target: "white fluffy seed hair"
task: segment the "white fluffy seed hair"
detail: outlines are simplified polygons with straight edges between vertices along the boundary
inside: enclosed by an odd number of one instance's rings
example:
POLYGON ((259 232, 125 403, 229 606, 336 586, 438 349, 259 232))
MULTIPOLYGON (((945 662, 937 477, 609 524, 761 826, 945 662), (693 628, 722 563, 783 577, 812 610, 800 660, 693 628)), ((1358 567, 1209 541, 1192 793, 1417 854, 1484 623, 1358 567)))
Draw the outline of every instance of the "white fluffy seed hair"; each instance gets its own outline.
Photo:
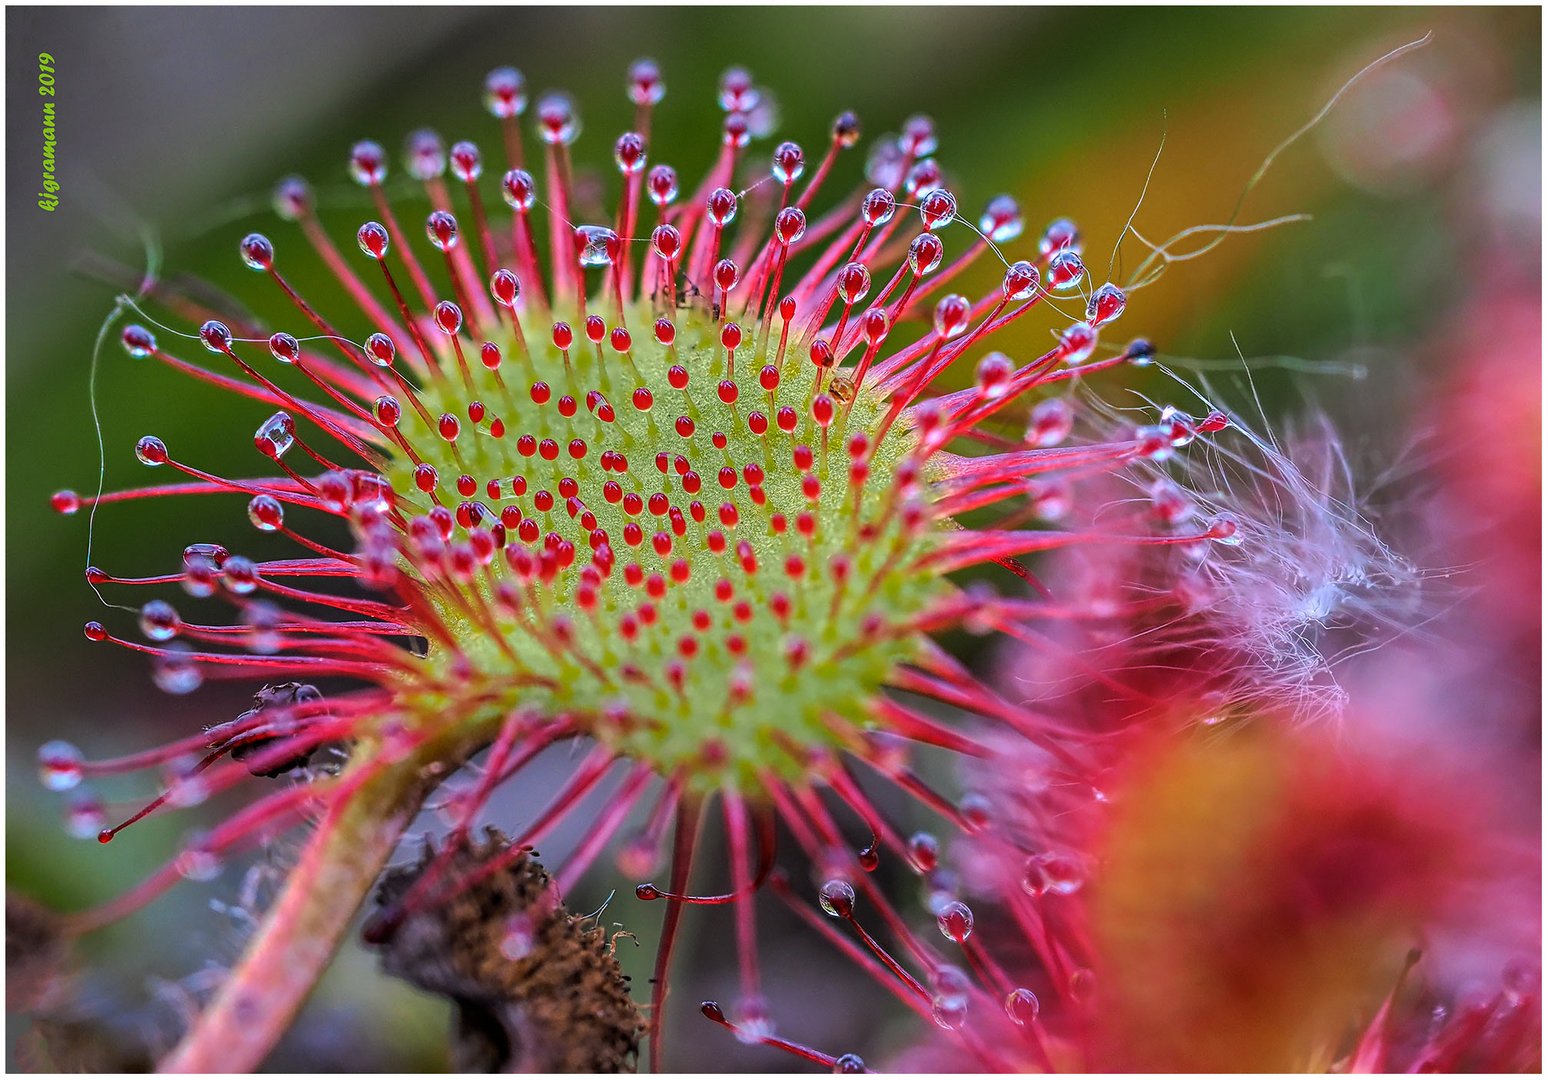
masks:
MULTIPOLYGON (((1155 630, 1155 640, 1197 644, 1240 658, 1241 667, 1221 707, 1272 705, 1289 718, 1304 721, 1337 720, 1347 700, 1335 670, 1354 657, 1402 635, 1420 633, 1426 618, 1425 574, 1385 543, 1372 522, 1366 492, 1332 423, 1316 411, 1280 425, 1282 435, 1261 434, 1242 416, 1222 408, 1209 388, 1178 381, 1193 400, 1182 410, 1198 417, 1217 409, 1231 418, 1225 430, 1199 437, 1164 460, 1143 462, 1123 479, 1139 487, 1145 499, 1157 481, 1170 481, 1195 507, 1178 529, 1191 531, 1218 515, 1231 515, 1238 527, 1232 545, 1200 544, 1173 551, 1178 591, 1198 617, 1185 616, 1155 630)), ((1136 419, 1086 394, 1082 410, 1101 423, 1136 419)), ((1150 423, 1161 409, 1153 402, 1143 407, 1150 423)))

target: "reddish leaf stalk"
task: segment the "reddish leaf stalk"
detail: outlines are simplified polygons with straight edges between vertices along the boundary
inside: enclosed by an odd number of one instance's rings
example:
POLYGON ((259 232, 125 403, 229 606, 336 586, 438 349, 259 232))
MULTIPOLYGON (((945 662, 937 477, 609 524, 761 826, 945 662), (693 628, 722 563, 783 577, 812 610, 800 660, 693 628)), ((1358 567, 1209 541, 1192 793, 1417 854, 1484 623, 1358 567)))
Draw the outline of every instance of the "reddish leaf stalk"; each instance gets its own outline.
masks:
POLYGON ((334 801, 286 882, 283 894, 270 909, 240 963, 182 1041, 159 1065, 159 1072, 254 1072, 287 1028, 333 956, 423 798, 424 787, 417 768, 395 768, 380 772, 364 766, 360 782, 349 796, 334 801))

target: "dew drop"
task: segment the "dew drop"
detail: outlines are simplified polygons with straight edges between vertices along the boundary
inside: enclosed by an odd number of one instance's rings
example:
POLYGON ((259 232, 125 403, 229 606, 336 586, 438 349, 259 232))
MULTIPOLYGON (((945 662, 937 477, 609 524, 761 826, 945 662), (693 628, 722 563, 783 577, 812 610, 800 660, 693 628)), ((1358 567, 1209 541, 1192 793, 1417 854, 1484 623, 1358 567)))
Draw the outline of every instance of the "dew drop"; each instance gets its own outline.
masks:
POLYGON ((967 330, 971 312, 971 302, 965 297, 959 294, 949 294, 937 303, 934 314, 933 323, 936 333, 946 339, 958 337, 967 330))
POLYGON ((861 135, 861 127, 860 122, 856 114, 850 111, 844 111, 837 116, 833 122, 831 130, 833 140, 840 148, 850 148, 857 144, 861 135))
POLYGON ((495 118, 504 119, 520 116, 525 110, 527 103, 525 78, 518 69, 504 65, 489 72, 484 82, 484 105, 495 118))
POLYGON ((94 796, 84 795, 72 801, 66 812, 64 821, 66 833, 74 838, 84 840, 95 839, 106 826, 107 822, 105 811, 101 803, 94 796))
POLYGON ((979 392, 985 400, 999 400, 1008 393, 1015 369, 1012 361, 1005 354, 998 352, 991 352, 980 361, 975 372, 975 379, 979 392))
POLYGON ((395 358, 395 346, 391 338, 386 334, 378 332, 367 337, 365 344, 365 353, 368 360, 376 366, 385 368, 391 366, 395 358))
POLYGON ((659 207, 665 207, 675 200, 679 193, 677 174, 671 167, 664 165, 657 165, 650 170, 647 180, 647 187, 651 201, 659 207))
POLYGON ((807 225, 806 213, 795 207, 787 207, 779 212, 775 219, 775 236, 779 243, 787 247, 803 238, 807 225))
POLYGON ((903 132, 899 140, 901 150, 915 158, 921 158, 935 152, 939 144, 935 123, 930 117, 923 115, 915 115, 904 121, 903 132))
POLYGON ((247 637, 248 648, 254 653, 268 655, 277 652, 283 643, 279 628, 283 621, 283 614, 276 606, 262 602, 248 604, 244 612, 250 631, 247 637))
POLYGON ((652 247, 658 256, 669 262, 677 257, 682 247, 681 235, 675 227, 668 224, 663 224, 654 229, 651 236, 652 247))
POLYGON ((1099 287, 1092 293, 1087 305, 1087 320, 1093 327, 1099 327, 1115 320, 1122 314, 1126 306, 1127 299, 1123 290, 1113 283, 1109 282, 1099 287))
POLYGON ((932 1001, 932 1016, 935 1023, 944 1030, 953 1031, 960 1029, 966 1023, 968 1003, 966 996, 952 995, 950 996, 936 996, 932 1001))
POLYGON ((147 639, 156 642, 166 642, 176 637, 181 628, 181 619, 171 604, 163 600, 158 599, 147 602, 141 609, 139 619, 140 629, 147 639))
POLYGON ((1193 442, 1197 435, 1199 428, 1198 422, 1175 406, 1169 405, 1163 408, 1158 418, 1158 426, 1167 432, 1168 441, 1173 448, 1182 448, 1193 442))
POLYGON ((458 225, 454 215, 437 209, 429 215, 426 224, 427 236, 433 246, 442 251, 447 251, 456 247, 458 239, 458 225))
POLYGON ((207 350, 213 353, 225 353, 229 351, 233 338, 232 332, 225 324, 217 320, 209 320, 202 324, 199 330, 199 338, 207 350))
POLYGON ((154 335, 144 327, 136 324, 125 328, 121 339, 127 353, 133 358, 144 358, 152 355, 156 349, 157 345, 154 335))
MULTIPOLYGON (((874 872, 880 866, 880 854, 877 842, 874 840, 857 853, 857 860, 861 868, 868 873, 874 872)), ((835 558, 835 566, 844 564, 835 558)))
POLYGON ((491 294, 498 304, 507 308, 513 308, 521 292, 520 281, 516 274, 508 269, 502 268, 495 271, 491 278, 490 285, 491 294))
POLYGON ((1023 886, 1028 893, 1035 896, 1047 893, 1062 896, 1071 895, 1080 890, 1085 880, 1085 870, 1078 856, 1065 852, 1044 852, 1029 859, 1026 864, 1023 886))
MULTIPOLYGON (((886 337, 890 329, 890 323, 886 311, 879 307, 871 307, 863 316, 861 322, 863 332, 869 345, 873 347, 879 347, 886 337)), ((854 383, 850 382, 851 391, 854 383)))
POLYGON ((864 198, 861 205, 861 215, 867 224, 873 227, 884 225, 890 221, 894 215, 896 206, 896 199, 890 190, 879 187, 870 191, 864 198))
POLYGON ((957 204, 954 196, 944 189, 937 189, 924 197, 919 204, 921 218, 927 231, 935 231, 952 223, 957 213, 957 204))
POLYGON ((654 105, 662 100, 666 90, 660 69, 656 62, 650 59, 642 58, 631 64, 628 73, 628 99, 634 104, 642 107, 654 105))
POLYGON ((747 996, 739 1001, 736 1009, 737 1027, 736 1036, 740 1042, 746 1045, 756 1044, 774 1033, 774 1025, 767 1001, 760 996, 747 996))
POLYGON ((935 234, 927 232, 919 235, 910 243, 907 258, 910 269, 918 277, 934 272, 940 265, 944 257, 944 246, 935 234))
POLYGON ((1026 483, 1026 491, 1032 511, 1042 521, 1052 523, 1060 521, 1067 517, 1074 505, 1073 496, 1066 478, 1055 477, 1044 480, 1033 480, 1026 483))
POLYGON ((454 303, 443 300, 436 304, 433 315, 434 321, 438 329, 448 336, 455 336, 462 328, 463 316, 461 309, 454 303))
POLYGON ((1011 195, 1002 194, 992 199, 987 205, 979 221, 979 230, 991 241, 1000 245, 1018 239, 1024 229, 1024 222, 1019 205, 1011 195))
POLYGON ((906 157, 899 146, 895 138, 884 138, 873 144, 869 152, 864 173, 866 180, 874 185, 890 190, 899 187, 905 178, 906 157))
POLYGON ((190 840, 174 861, 177 871, 186 879, 198 882, 206 882, 218 877, 222 869, 222 862, 218 854, 211 848, 207 839, 203 835, 190 840))
POLYGON ((300 356, 300 345, 296 338, 287 333, 279 332, 272 335, 269 340, 269 348, 275 359, 282 363, 289 364, 294 364, 300 356))
POLYGON ((587 225, 575 228, 574 241, 579 265, 586 267, 610 266, 614 264, 621 249, 620 238, 612 229, 601 226, 587 225))
POLYGON ((272 197, 272 206, 277 216, 286 221, 296 221, 306 216, 311 212, 313 197, 311 187, 303 178, 293 176, 282 179, 277 185, 272 197))
POLYGON ((906 193, 913 197, 920 198, 942 188, 944 177, 939 164, 933 159, 926 159, 917 162, 909 171, 905 186, 906 193))
POLYGON ((204 777, 189 772, 185 772, 180 775, 171 778, 166 789, 166 802, 170 807, 187 809, 201 804, 210 796, 210 788, 204 777))
POLYGON ((248 558, 241 556, 231 556, 222 567, 225 585, 230 592, 237 595, 248 595, 257 589, 259 578, 256 565, 248 558))
POLYGON ((441 176, 445 172, 446 164, 445 146, 438 134, 432 130, 422 129, 411 134, 406 141, 406 171, 414 180, 426 182, 441 176))
POLYGON ((1055 253, 1049 261, 1048 270, 1048 280, 1051 288, 1062 291, 1068 291, 1078 286, 1085 274, 1085 268, 1079 253, 1072 249, 1066 248, 1055 253))
POLYGON ((1075 420, 1075 410, 1067 398, 1049 398, 1035 405, 1030 413, 1026 436, 1026 441, 1029 445, 1040 448, 1050 448, 1063 443, 1072 433, 1075 420))
POLYGON ((256 271, 265 271, 273 267, 274 251, 272 244, 266 236, 256 232, 247 235, 241 242, 239 249, 243 263, 249 268, 256 271))
POLYGON ((282 504, 275 498, 266 494, 259 494, 249 501, 248 516, 254 527, 264 532, 275 532, 282 528, 284 520, 284 512, 282 504))
POLYGON ((937 913, 937 924, 943 936, 959 944, 965 942, 971 935, 974 924, 974 918, 971 909, 960 901, 953 901, 946 905, 937 913))
POLYGON ((1518 1004, 1536 999, 1540 994, 1542 987, 1541 967, 1529 957, 1518 957, 1508 962, 1502 970, 1501 983, 1507 997, 1514 1003, 1518 1004))
POLYGON ((864 1061, 859 1055, 852 1053, 847 1053, 837 1057, 834 1062, 833 1069, 834 1074, 861 1074, 866 1072, 867 1068, 864 1061))
POLYGON ((841 879, 831 879, 823 884, 819 890, 819 902, 825 913, 834 918, 849 918, 853 913, 856 896, 853 886, 848 882, 841 879))
POLYGON ((722 74, 719 86, 718 103, 724 111, 732 113, 748 113, 759 101, 759 91, 754 87, 751 74, 744 68, 737 66, 728 69, 722 74))
POLYGON ((805 168, 804 157, 801 147, 796 143, 788 141, 780 144, 774 153, 771 171, 774 178, 783 184, 789 185, 802 176, 805 168))
POLYGON ((184 695, 195 691, 202 685, 203 676, 197 662, 184 655, 178 648, 181 643, 174 643, 165 655, 157 657, 152 670, 153 682, 164 692, 176 695, 184 695))
POLYGON ((380 260, 384 259, 390 245, 388 232, 384 226, 377 222, 368 221, 357 230, 357 244, 362 252, 375 259, 380 260))
POLYGON ((646 162, 646 146, 642 136, 632 132, 621 135, 615 144, 614 155, 615 163, 623 175, 633 175, 643 170, 646 162))
POLYGON ((1035 993, 1028 988, 1016 988, 1009 993, 1005 1001, 1005 1009, 1008 1017, 1019 1026, 1025 1026, 1037 1021, 1040 1009, 1040 1003, 1035 993))
POLYGON ((846 305, 852 305, 863 299, 869 292, 872 284, 870 274, 866 266, 859 262, 852 262, 845 265, 839 272, 837 283, 838 294, 846 305))
POLYGON ((1096 331, 1089 323, 1077 322, 1066 329, 1060 336, 1060 348, 1065 363, 1070 366, 1076 366, 1088 360, 1095 350, 1098 341, 1096 331))
POLYGON ((990 800, 981 793, 969 792, 962 797, 960 804, 961 815, 970 829, 976 832, 981 831, 987 827, 992 817, 990 800))
POLYGON ((1174 455, 1171 428, 1160 425, 1147 425, 1138 427, 1133 431, 1136 444, 1135 452, 1146 459, 1157 462, 1164 462, 1174 455))
POLYGON ((929 873, 936 868, 939 858, 939 843, 936 837, 926 832, 918 832, 911 837, 908 842, 909 857, 918 871, 922 873, 929 873))
POLYGON ((84 776, 84 755, 75 745, 63 740, 52 740, 40 747, 37 756, 41 783, 47 789, 53 791, 71 790, 79 785, 84 776))
POLYGON ((539 138, 548 145, 570 145, 578 137, 580 125, 574 102, 567 94, 552 92, 545 95, 538 103, 536 110, 539 138))
POLYGON ((393 428, 397 426, 401 418, 401 404, 396 398, 390 395, 380 395, 374 403, 374 414, 378 422, 386 428, 393 428))
POLYGON ((1060 250, 1069 249, 1078 253, 1080 249, 1080 234, 1074 222, 1066 218, 1060 218, 1052 222, 1047 228, 1040 242, 1040 254, 1045 258, 1060 250))
POLYGON ((387 155, 378 143, 368 140, 357 143, 352 149, 349 162, 350 175, 361 186, 373 186, 381 184, 387 177, 387 155))
POLYGON ((1071 972, 1068 982, 1068 992, 1071 1001, 1078 1004, 1087 1004, 1095 997, 1097 987, 1095 973, 1088 968, 1081 967, 1071 972))
POLYGON ((1030 299, 1037 291, 1041 276, 1035 266, 1024 260, 1012 264, 1007 270, 1002 281, 1002 293, 1009 301, 1018 302, 1030 299))
POLYGON ((536 201, 536 190, 535 183, 530 173, 521 169, 513 169, 505 173, 501 185, 502 197, 511 208, 521 212, 529 211, 536 201))
POLYGON ((476 145, 468 141, 460 141, 452 146, 449 156, 452 174, 459 180, 470 184, 478 180, 482 173, 481 155, 476 145))
POLYGON ((162 440, 154 436, 147 435, 138 440, 135 450, 136 456, 141 463, 153 467, 164 465, 168 459, 168 451, 162 440))
POLYGON ((1208 538, 1219 544, 1232 547, 1240 546, 1244 540, 1237 517, 1229 512, 1221 512, 1212 518, 1206 531, 1208 538))
POLYGON ((182 556, 185 569, 194 566, 207 566, 213 570, 222 566, 229 557, 229 551, 222 545, 211 543, 194 543, 185 547, 182 556))
POLYGON ((75 491, 66 489, 55 492, 50 498, 51 507, 58 513, 65 515, 72 515, 78 512, 83 504, 79 495, 75 491))
POLYGON ((739 202, 736 194, 729 189, 721 187, 711 192, 707 200, 707 218, 714 225, 723 227, 731 223, 736 217, 739 202))
POLYGON ((295 444, 295 434, 294 419, 286 412, 280 410, 267 419, 257 430, 254 435, 254 445, 262 455, 275 460, 281 459, 295 444))

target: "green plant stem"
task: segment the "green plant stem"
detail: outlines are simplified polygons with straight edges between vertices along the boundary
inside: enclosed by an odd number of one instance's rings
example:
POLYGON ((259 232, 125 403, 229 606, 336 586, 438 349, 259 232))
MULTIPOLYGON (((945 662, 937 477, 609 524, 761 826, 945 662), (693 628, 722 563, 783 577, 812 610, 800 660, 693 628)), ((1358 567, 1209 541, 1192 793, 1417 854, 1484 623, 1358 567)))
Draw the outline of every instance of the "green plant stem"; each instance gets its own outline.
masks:
MULTIPOLYGON (((333 805, 308 842, 280 897, 271 907, 237 967, 182 1041, 158 1066, 161 1072, 250 1072, 256 1070, 288 1026, 328 964, 423 798, 424 788, 415 769, 392 768, 365 775, 333 805)), ((339 782, 348 785, 353 778, 346 774, 339 782)))

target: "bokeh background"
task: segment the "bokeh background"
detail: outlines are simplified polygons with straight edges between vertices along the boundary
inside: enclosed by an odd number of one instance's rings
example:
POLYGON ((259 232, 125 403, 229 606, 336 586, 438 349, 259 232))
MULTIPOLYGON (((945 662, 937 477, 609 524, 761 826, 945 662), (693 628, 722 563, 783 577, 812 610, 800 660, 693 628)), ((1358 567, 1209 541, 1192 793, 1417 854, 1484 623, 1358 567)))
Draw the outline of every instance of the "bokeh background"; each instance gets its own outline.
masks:
MULTIPOLYGON (((1373 57, 1432 32, 1431 44, 1358 85, 1319 128, 1283 155, 1246 203, 1244 222, 1303 211, 1312 220, 1232 239, 1132 297, 1121 329, 1152 338, 1174 367, 1195 371, 1241 407, 1245 356, 1270 420, 1317 401, 1334 413, 1358 468, 1402 469, 1419 415, 1432 406, 1464 345, 1485 345, 1500 326, 1467 306, 1504 293, 1521 297, 1510 342, 1522 364, 1508 393, 1537 402, 1541 231, 1540 12, 1530 9, 1210 9, 718 8, 686 9, 7 9, 7 887, 69 910, 113 896, 155 866, 218 805, 154 819, 106 849, 64 833, 65 802, 37 785, 33 753, 47 738, 70 738, 100 756, 150 744, 242 710, 248 690, 224 684, 181 699, 159 694, 135 656, 86 643, 79 625, 99 612, 85 581, 86 518, 52 515, 47 496, 58 488, 96 489, 99 453, 88 394, 94 340, 117 291, 85 271, 107 259, 139 273, 148 259, 241 296, 255 291, 235 252, 244 232, 273 226, 266 200, 276 178, 297 171, 314 181, 336 229, 353 228, 363 196, 345 178, 344 154, 362 136, 394 148, 421 125, 494 146, 497 130, 478 102, 483 73, 502 63, 521 67, 532 91, 564 86, 577 97, 585 127, 575 157, 609 175, 611 140, 630 123, 623 71, 639 55, 659 60, 668 83, 651 150, 695 178, 716 152, 715 77, 732 62, 747 65, 780 103, 779 134, 817 148, 837 111, 854 108, 871 138, 924 111, 939 122, 942 163, 966 211, 1004 190, 1023 202, 1031 238, 1055 215, 1078 220, 1096 273, 1130 213, 1164 133, 1166 145, 1136 224, 1152 239, 1225 218, 1265 155, 1373 57), (37 211, 36 53, 57 58, 61 210, 37 211)), ((238 867, 210 885, 192 885, 89 942, 83 1002, 124 1043, 166 1037, 242 937, 238 867)), ((443 1065, 447 1006, 375 974, 373 957, 351 946, 270 1065, 275 1068, 433 1069, 443 1065)), ((97 387, 109 490, 141 480, 131 447, 147 431, 216 471, 250 468, 251 408, 125 357, 115 344, 103 351, 97 387)), ((768 981, 783 1031, 827 1047, 882 1057, 901 1037, 884 1000, 856 976, 824 963, 818 941, 769 910, 768 981)), ((98 516, 91 560, 115 573, 162 573, 192 540, 253 545, 240 505, 191 500, 111 508, 98 516)), ((673 1067, 781 1069, 791 1063, 689 1016, 700 997, 733 995, 729 924, 710 915, 690 920, 675 979, 673 1067)), ((641 938, 619 947, 642 986, 659 913, 636 904, 625 881, 605 869, 589 878, 574 906, 594 905, 641 938)), ((547 794, 541 773, 495 813, 516 817, 547 794)), ((1052 319, 1022 327, 999 347, 1040 351, 1052 319)), ((1164 397, 1169 387, 1153 372, 1139 390, 1164 397)), ((1128 268, 1143 254, 1131 239, 1122 254, 1128 268)), ((862 154, 841 163, 857 183, 862 154)), ((285 266, 307 292, 307 270, 285 266)))

